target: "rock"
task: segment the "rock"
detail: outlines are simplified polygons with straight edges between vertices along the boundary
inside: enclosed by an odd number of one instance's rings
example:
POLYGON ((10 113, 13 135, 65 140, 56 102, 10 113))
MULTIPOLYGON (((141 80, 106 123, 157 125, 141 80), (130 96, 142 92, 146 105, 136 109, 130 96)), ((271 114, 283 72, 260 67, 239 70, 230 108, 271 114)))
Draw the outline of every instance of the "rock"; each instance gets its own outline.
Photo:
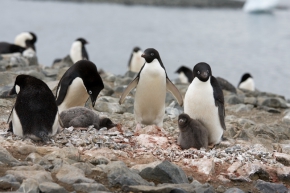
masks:
POLYGON ((217 80, 219 84, 222 89, 222 90, 226 90, 232 93, 236 93, 235 94, 237 93, 235 86, 234 87, 231 83, 224 79, 220 77, 216 77, 217 80))
POLYGON ((127 86, 133 79, 130 77, 125 77, 123 78, 117 77, 114 83, 114 86, 118 86, 125 85, 127 86))
POLYGON ((38 182, 34 179, 27 179, 23 181, 19 189, 18 188, 18 192, 31 193, 39 193, 38 182))
POLYGON ((135 185, 145 185, 149 186, 152 184, 147 181, 143 179, 140 175, 136 173, 131 171, 124 163, 124 162, 119 161, 115 161, 110 163, 104 167, 104 170, 107 174, 108 179, 111 186, 122 185, 120 186, 128 185, 126 186, 135 185))
MULTIPOLYGON (((3 86, 1 87, 0 85, 0 98, 14 98, 17 96, 15 95, 9 95, 10 92, 12 88, 12 86, 3 86)), ((0 78, 1 80, 1 76, 0 78)))
POLYGON ((60 68, 58 71, 56 78, 56 80, 60 80, 65 73, 69 68, 70 67, 62 67, 64 68, 60 68))
POLYGON ((227 189, 224 193, 246 193, 242 190, 237 188, 231 188, 227 189))
POLYGON ((64 188, 57 184, 52 182, 44 182, 39 184, 39 189, 41 192, 50 193, 67 193, 68 191, 64 188))
POLYGON ((124 76, 125 77, 135 78, 136 77, 138 73, 130 71, 127 71, 124 76))
POLYGON ((94 109, 95 109, 100 112, 117 113, 122 114, 126 111, 125 107, 121 106, 117 103, 112 103, 97 101, 94 107, 94 109))
POLYGON ((1 162, 8 165, 19 164, 20 162, 16 159, 4 148, 0 146, 0 162, 1 162))
POLYGON ((263 106, 271 107, 276 108, 288 108, 286 101, 284 99, 276 97, 275 98, 259 97, 257 98, 258 102, 258 105, 263 106))
POLYGON ((279 180, 289 182, 290 180, 290 167, 286 167, 285 166, 277 168, 277 175, 279 179, 279 180))
POLYGON ((16 149, 19 154, 26 155, 32 153, 36 151, 36 147, 31 145, 28 145, 23 143, 19 143, 16 147, 16 149))
POLYGON ((0 177, 0 186, 3 190, 7 190, 18 189, 20 186, 20 184, 15 177, 16 176, 14 176, 10 174, 6 175, 2 177, 0 177))
MULTIPOLYGON (((231 176, 230 179, 234 181, 237 181, 238 179, 242 180, 243 179, 249 179, 254 180, 258 179, 269 180, 269 174, 266 170, 264 165, 257 161, 256 161, 252 163, 249 162, 245 163, 242 167, 238 168, 235 174, 238 177, 235 177, 231 176)), ((249 181, 251 180, 247 180, 245 181, 249 181)))
POLYGON ((10 174, 14 175, 18 182, 19 180, 20 182, 26 179, 35 180, 39 183, 50 181, 52 181, 52 178, 50 173, 46 171, 40 166, 36 164, 37 165, 29 166, 19 166, 11 168, 14 170, 10 170, 6 171, 6 174, 10 174))
POLYGON ((95 166, 89 163, 77 162, 79 163, 75 163, 71 165, 75 167, 76 167, 82 170, 84 170, 82 171, 86 174, 84 175, 88 175, 91 174, 92 170, 92 168, 95 166))
POLYGON ((17 74, 16 74, 9 72, 0 72, 0 86, 6 86, 8 85, 13 86, 14 84, 14 82, 16 78, 17 74))
POLYGON ((74 189, 77 191, 86 192, 91 193, 89 192, 99 191, 97 192, 102 191, 109 191, 104 185, 97 183, 75 183, 77 184, 73 184, 74 189))
MULTIPOLYGON (((195 185, 191 184, 160 184, 157 186, 151 186, 137 185, 127 186, 123 186, 122 190, 125 192, 129 192, 140 193, 138 192, 147 193, 168 193, 173 190, 180 189, 184 190, 189 193, 197 193, 195 185)), ((198 193, 202 193, 203 192, 198 192, 198 193)), ((200 186, 202 186, 201 184, 200 186)))
POLYGON ((190 165, 193 166, 197 167, 199 173, 206 175, 208 175, 212 174, 215 170, 215 164, 213 160, 213 159, 202 158, 197 160, 192 160, 190 165))
POLYGON ((253 109, 253 105, 249 105, 248 103, 248 105, 242 104, 237 104, 235 105, 231 105, 226 107, 226 111, 227 110, 234 112, 249 112, 253 109))
POLYGON ((152 135, 145 134, 141 134, 134 139, 134 140, 138 145, 150 148, 156 147, 156 145, 163 148, 167 147, 168 143, 168 141, 167 137, 152 136, 152 135))
POLYGON ((60 181, 67 184, 81 183, 82 182, 89 183, 93 183, 94 181, 94 180, 87 178, 86 178, 84 173, 83 170, 80 169, 74 166, 70 165, 64 164, 60 169, 56 175, 56 178, 60 181))
POLYGON ((69 67, 73 65, 73 63, 69 55, 68 55, 62 59, 58 62, 54 63, 52 66, 52 68, 56 69, 60 69, 65 67, 69 67))
POLYGON ((290 112, 286 113, 286 115, 282 118, 282 122, 287 123, 285 124, 290 124, 290 112))
POLYGON ((31 161, 33 163, 38 163, 42 158, 43 157, 36 153, 32 153, 28 155, 25 160, 27 161, 31 161))
POLYGON ((165 113, 169 115, 169 116, 174 118, 180 116, 178 115, 182 113, 182 111, 181 111, 176 108, 170 107, 166 107, 165 109, 165 113))
POLYGON ((56 79, 57 74, 58 76, 59 70, 57 69, 44 68, 43 70, 42 68, 42 73, 47 77, 55 77, 56 79))
POLYGON ((255 183, 255 187, 259 192, 264 193, 284 193, 288 192, 288 191, 287 187, 282 184, 278 184, 274 183, 266 182, 262 180, 257 180, 256 185, 255 183))
POLYGON ((146 164, 142 165, 142 169, 139 171, 139 175, 143 178, 150 181, 156 181, 159 183, 173 183, 178 184, 185 183, 189 183, 188 179, 187 179, 186 175, 182 169, 168 161, 158 161, 148 164, 146 164))
POLYGON ((290 166, 290 155, 288 154, 275 152, 274 155, 274 156, 276 160, 277 161, 281 163, 286 166, 290 166))
POLYGON ((242 97, 235 95, 228 95, 224 97, 225 99, 225 103, 232 104, 240 104, 244 102, 244 99, 242 97))
POLYGON ((246 104, 257 105, 257 98, 255 97, 245 97, 244 100, 245 105, 246 104))
POLYGON ((289 154, 290 154, 290 144, 280 144, 280 145, 282 152, 282 153, 289 154))
POLYGON ((86 157, 81 158, 85 161, 89 161, 87 162, 93 163, 90 161, 97 159, 95 158, 104 157, 110 160, 111 161, 115 161, 117 160, 117 156, 115 154, 112 150, 113 149, 106 148, 102 148, 100 149, 91 150, 87 150, 84 152, 84 156, 86 157))
POLYGON ((13 105, 14 104, 10 101, 5 99, 0 99, 0 107, 12 107, 13 105))

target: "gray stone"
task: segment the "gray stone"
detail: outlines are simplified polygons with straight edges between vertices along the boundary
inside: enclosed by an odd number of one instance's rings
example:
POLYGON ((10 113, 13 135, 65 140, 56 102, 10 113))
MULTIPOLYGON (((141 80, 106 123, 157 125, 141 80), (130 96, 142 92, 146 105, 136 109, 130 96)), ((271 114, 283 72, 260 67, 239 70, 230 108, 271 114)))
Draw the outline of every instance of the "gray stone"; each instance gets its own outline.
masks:
POLYGON ((276 97, 274 98, 258 97, 258 105, 263 106, 271 107, 276 108, 288 108, 286 101, 284 99, 276 97))
POLYGON ((244 100, 245 105, 246 104, 257 105, 257 98, 255 97, 245 97, 244 100))
POLYGON ((109 191, 105 186, 99 183, 76 183, 78 184, 73 184, 74 189, 77 191, 85 192, 86 193, 90 193, 96 191, 109 191))
POLYGON ((14 98, 17 96, 15 95, 9 95, 10 92, 13 86, 3 86, 1 87, 0 88, 0 98, 14 98))
POLYGON ((116 113, 122 114, 126 111, 125 107, 120 105, 117 103, 111 103, 107 102, 97 101, 94 107, 97 111, 101 112, 116 113))
POLYGON ((138 73, 130 71, 127 71, 124 76, 125 77, 135 78, 136 77, 138 73))
POLYGON ((277 175, 279 179, 279 180, 283 181, 290 182, 290 167, 287 167, 283 166, 278 168, 277 169, 277 175))
POLYGON ((41 166, 37 165, 32 165, 34 166, 19 166, 11 168, 14 170, 10 170, 6 171, 6 174, 10 174, 14 175, 18 182, 19 180, 20 182, 26 179, 33 179, 37 181, 39 183, 43 182, 52 181, 52 178, 50 173, 44 170, 41 166))
POLYGON ((125 164, 124 162, 119 161, 115 161, 110 163, 104 167, 104 171, 108 174, 107 175, 110 185, 114 186, 119 185, 123 186, 124 185, 130 186, 131 185, 144 185, 149 186, 152 184, 142 178, 139 174, 137 174, 129 169, 125 164))
POLYGON ((0 146, 0 162, 4 163, 5 164, 10 165, 20 163, 17 159, 16 159, 4 148, 0 146))
POLYGON ((287 123, 285 124, 290 124, 290 113, 289 112, 282 118, 282 122, 287 123))
POLYGON ((84 170, 82 171, 86 174, 84 175, 88 175, 91 174, 92 170, 92 168, 95 166, 89 163, 77 162, 79 163, 72 164, 72 166, 76 167, 82 170, 84 170))
POLYGON ((255 187, 259 192, 264 193, 287 193, 288 191, 287 187, 282 184, 278 184, 274 183, 266 182, 262 180, 257 180, 256 185, 255 183, 255 187))
POLYGON ((31 161, 33 163, 38 163, 42 158, 43 157, 36 153, 30 153, 26 158, 25 160, 27 161, 31 161))
POLYGON ((38 183, 37 180, 33 179, 27 179, 23 181, 19 189, 18 188, 18 192, 31 193, 38 193, 40 192, 38 187, 38 183))
MULTIPOLYGON (((117 86, 114 88, 114 92, 119 93, 123 93, 124 91, 127 87, 127 85, 123 85, 121 86, 117 86)), ((133 91, 134 89, 129 93, 133 94, 133 91)))
POLYGON ((56 77, 58 75, 59 71, 60 70, 56 69, 55 69, 46 68, 42 69, 42 72, 45 76, 50 77, 56 77))
POLYGON ((14 82, 16 78, 17 74, 9 72, 0 72, 0 86, 5 86, 9 85, 13 86, 14 84, 14 82))
POLYGON ((95 181, 91 179, 85 177, 84 171, 74 166, 69 165, 65 164, 60 168, 60 169, 56 175, 56 178, 60 181, 67 184, 81 183, 82 182, 88 183, 92 183, 95 181))
POLYGON ((4 99, 0 99, 0 107, 12 107, 13 103, 11 101, 4 99))
POLYGON ((179 114, 183 113, 181 111, 176 108, 170 107, 166 107, 165 110, 166 114, 167 114, 173 117, 178 117, 179 115, 179 114))
POLYGON ((117 77, 114 83, 115 87, 116 86, 126 85, 127 86, 133 79, 129 77, 125 77, 123 78, 117 77))
POLYGON ((256 127, 254 129, 254 133, 256 137, 260 136, 260 137, 274 141, 278 141, 279 140, 277 135, 275 133, 273 129, 268 126, 264 124, 258 124, 260 125, 256 125, 256 127))
POLYGON ((64 188, 57 184, 52 182, 44 182, 40 184, 39 185, 39 189, 41 192, 48 193, 67 193, 68 191, 64 188))
POLYGON ((10 174, 9 174, 7 175, 6 175, 2 177, 0 177, 0 187, 5 190, 18 189, 20 186, 20 184, 15 177, 16 176, 14 176, 10 174))
POLYGON ((188 179, 187 179, 186 175, 183 170, 179 167, 175 165, 168 161, 167 161, 160 162, 156 162, 156 164, 148 164, 148 167, 147 167, 140 171, 140 173, 139 173, 142 178, 152 181, 157 181, 160 183, 173 183, 177 184, 184 183, 189 183, 188 179))
POLYGON ((231 105, 226 107, 226 111, 227 110, 234 112, 248 112, 252 110, 253 109, 253 105, 249 105, 248 103, 248 105, 242 104, 238 104, 234 105, 231 105))
POLYGON ((69 67, 73 65, 73 63, 69 55, 68 55, 61 60, 62 61, 57 62, 52 65, 52 68, 59 69, 66 67, 69 67))
POLYGON ((244 99, 242 97, 235 95, 228 95, 226 96, 225 97, 225 103, 232 104, 240 104, 244 102, 244 99))
POLYGON ((62 67, 64 68, 60 68, 58 71, 56 78, 56 80, 60 80, 64 74, 69 68, 70 67, 62 67))
POLYGON ((225 193, 246 193, 242 190, 237 188, 230 188, 226 190, 225 193))
POLYGON ((281 163, 286 166, 290 166, 290 155, 288 154, 276 152, 275 151, 274 156, 276 160, 277 161, 281 163))

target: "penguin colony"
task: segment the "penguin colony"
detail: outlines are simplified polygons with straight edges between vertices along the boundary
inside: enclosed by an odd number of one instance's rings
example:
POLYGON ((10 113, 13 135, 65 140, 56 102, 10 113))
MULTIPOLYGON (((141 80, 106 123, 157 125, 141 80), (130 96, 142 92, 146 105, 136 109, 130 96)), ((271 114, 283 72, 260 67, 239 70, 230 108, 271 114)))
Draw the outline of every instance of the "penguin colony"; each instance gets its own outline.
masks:
MULTIPOLYGON (((159 127, 163 127, 163 119, 165 112, 165 102, 166 92, 169 91, 175 98, 180 106, 184 106, 184 114, 180 114, 178 118, 178 127, 180 131, 177 142, 183 150, 193 147, 198 149, 219 144, 222 138, 223 132, 226 128, 225 123, 225 119, 224 98, 222 90, 217 80, 212 74, 210 65, 202 62, 195 65, 192 70, 186 66, 182 66, 177 69, 181 83, 190 83, 183 100, 183 97, 167 75, 165 67, 157 50, 153 48, 148 48, 143 52, 139 47, 135 47, 132 52, 129 60, 128 67, 129 71, 137 72, 137 75, 124 91, 120 98, 119 103, 122 104, 131 90, 136 89, 134 104, 134 112, 136 124, 136 128, 141 127, 141 124, 148 125, 154 124, 159 127)), ((18 75, 11 91, 9 95, 17 94, 17 98, 14 106, 11 112, 11 120, 9 123, 9 130, 18 136, 29 137, 36 140, 49 141, 49 137, 55 135, 60 127, 87 127, 93 124, 96 129, 104 127, 111 128, 117 126, 108 118, 102 118, 92 111, 84 107, 86 102, 90 99, 93 107, 99 94, 104 87, 103 82, 98 72, 95 64, 90 61, 85 46, 88 42, 83 38, 78 38, 72 44, 69 55, 74 64, 66 71, 60 80, 54 97, 53 93, 43 81, 28 75, 18 75)), ((18 52, 23 54, 27 50, 32 50, 36 52, 35 44, 37 39, 33 32, 24 32, 16 36, 14 43, 0 42, 0 54, 6 54, 18 52)), ((242 89, 255 90, 255 86, 252 76, 248 73, 243 75, 238 87, 242 89)))

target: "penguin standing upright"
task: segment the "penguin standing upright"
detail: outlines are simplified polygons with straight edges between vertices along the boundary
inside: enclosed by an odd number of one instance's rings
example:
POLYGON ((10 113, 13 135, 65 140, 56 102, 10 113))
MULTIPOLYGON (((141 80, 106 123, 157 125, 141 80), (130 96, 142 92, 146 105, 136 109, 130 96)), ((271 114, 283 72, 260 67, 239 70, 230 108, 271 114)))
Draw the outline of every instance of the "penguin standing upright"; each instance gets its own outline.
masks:
POLYGON ((201 62, 195 65, 193 69, 193 80, 189 86, 184 99, 184 113, 188 114, 192 119, 197 119, 203 122, 208 131, 208 141, 210 145, 218 144, 221 140, 223 132, 226 128, 225 124, 225 120, 224 98, 222 90, 219 85, 216 79, 212 74, 210 66, 206 63, 201 62))
POLYGON ((191 82, 193 79, 193 74, 191 69, 185 66, 181 66, 181 67, 177 69, 176 73, 180 74, 179 75, 179 78, 182 84, 183 83, 191 83, 191 82))
POLYGON ((138 73, 144 64, 145 62, 144 58, 142 56, 143 52, 142 51, 139 47, 135 47, 132 52, 129 60, 128 66, 130 71, 135 72, 137 72, 138 73))
POLYGON ((158 51, 152 48, 147 48, 142 55, 146 62, 145 63, 134 80, 130 83, 123 93, 119 101, 120 105, 124 101, 129 92, 136 87, 135 99, 134 104, 134 109, 135 119, 138 124, 144 124, 148 125, 153 124, 157 125, 159 127, 163 127, 163 119, 165 112, 165 104, 166 90, 170 91, 174 95, 178 102, 182 107, 183 101, 182 96, 174 85, 169 79, 167 75, 166 71, 159 54, 158 51))
POLYGON ((103 82, 98 72, 95 64, 87 60, 80 60, 70 67, 65 73, 62 77, 57 87, 56 94, 56 102, 60 113, 65 110, 71 107, 80 106, 84 106, 89 97, 91 98, 92 104, 94 107, 97 97, 104 86, 103 82))
POLYGON ((46 84, 42 81, 38 79, 28 75, 17 75, 14 86, 10 92, 10 95, 17 94, 17 97, 14 108, 12 111, 12 119, 9 130, 13 131, 14 134, 20 136, 27 136, 33 139, 40 139, 45 142, 48 141, 49 137, 55 135, 57 131, 59 126, 58 119, 58 111, 54 96, 52 92, 46 84))
POLYGON ((242 77, 239 83, 238 88, 243 89, 249 90, 251 91, 255 91, 255 85, 253 77, 252 78, 251 74, 247 73, 245 73, 242 77))
POLYGON ((80 60, 89 60, 88 54, 85 47, 86 46, 84 45, 89 43, 83 38, 79 38, 75 40, 72 45, 70 51, 70 56, 73 62, 74 63, 75 63, 80 60))

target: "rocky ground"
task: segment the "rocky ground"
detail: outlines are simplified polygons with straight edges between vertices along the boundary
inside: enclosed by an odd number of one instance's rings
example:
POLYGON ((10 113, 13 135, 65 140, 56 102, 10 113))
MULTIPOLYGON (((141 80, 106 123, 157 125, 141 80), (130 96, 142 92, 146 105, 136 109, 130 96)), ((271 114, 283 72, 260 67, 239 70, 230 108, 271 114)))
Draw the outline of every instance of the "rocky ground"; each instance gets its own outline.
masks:
MULTIPOLYGON (((12 134, 7 132, 7 120, 16 98, 9 98, 6 93, 11 89, 17 74, 30 74, 45 81, 54 92, 59 78, 72 63, 68 57, 50 68, 41 66, 30 61, 38 61, 15 54, 0 57, 0 191, 33 192, 153 192, 167 193, 176 188, 180 188, 188 192, 216 192, 220 193, 249 192, 265 193, 276 192, 290 192, 290 112, 287 101, 284 97, 269 93, 244 91, 233 88, 225 80, 220 80, 223 88, 226 104, 226 129, 223 141, 212 149, 193 149, 183 150, 176 144, 178 132, 177 117, 183 110, 168 92, 166 99, 166 114, 164 120, 164 128, 160 129, 152 125, 135 130, 136 125, 134 121, 133 108, 133 91, 122 105, 118 104, 119 96, 136 74, 127 72, 124 76, 102 72, 101 75, 105 84, 105 88, 99 96, 94 109, 100 116, 108 117, 119 125, 109 130, 105 128, 97 130, 92 127, 86 128, 64 128, 46 144, 26 138, 22 139, 12 134)), ((180 91, 184 95, 188 86, 174 81, 180 91)))

